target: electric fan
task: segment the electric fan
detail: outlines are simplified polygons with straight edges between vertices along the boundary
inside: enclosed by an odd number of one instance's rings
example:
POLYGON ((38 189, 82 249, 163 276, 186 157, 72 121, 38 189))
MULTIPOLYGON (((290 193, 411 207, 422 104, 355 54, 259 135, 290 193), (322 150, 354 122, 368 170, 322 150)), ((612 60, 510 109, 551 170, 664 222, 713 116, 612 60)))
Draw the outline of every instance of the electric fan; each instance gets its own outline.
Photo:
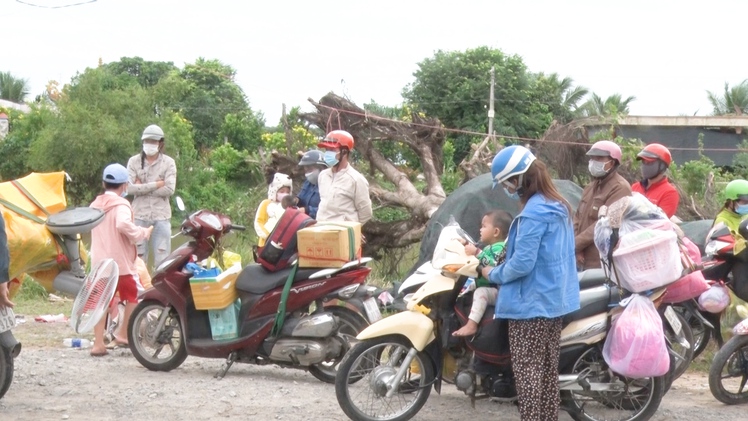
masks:
POLYGON ((113 259, 105 259, 95 266, 83 281, 83 285, 78 294, 73 304, 72 313, 70 320, 70 324, 77 333, 85 333, 90 332, 106 313, 113 297, 118 283, 118 267, 116 263, 113 259))

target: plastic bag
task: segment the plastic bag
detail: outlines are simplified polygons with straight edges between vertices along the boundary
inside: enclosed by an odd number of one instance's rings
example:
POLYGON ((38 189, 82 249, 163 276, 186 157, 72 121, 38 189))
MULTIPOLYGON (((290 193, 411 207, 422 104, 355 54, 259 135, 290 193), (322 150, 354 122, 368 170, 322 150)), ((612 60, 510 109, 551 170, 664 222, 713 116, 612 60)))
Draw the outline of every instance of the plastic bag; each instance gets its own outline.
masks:
POLYGON ((603 356, 612 371, 627 377, 634 378, 654 377, 666 374, 670 367, 670 360, 665 341, 662 320, 652 302, 646 297, 639 295, 633 295, 623 312, 612 324, 603 348, 603 356))
POLYGON ((729 291, 724 285, 719 284, 715 284, 699 296, 698 302, 700 309, 713 313, 721 313, 731 302, 729 291))

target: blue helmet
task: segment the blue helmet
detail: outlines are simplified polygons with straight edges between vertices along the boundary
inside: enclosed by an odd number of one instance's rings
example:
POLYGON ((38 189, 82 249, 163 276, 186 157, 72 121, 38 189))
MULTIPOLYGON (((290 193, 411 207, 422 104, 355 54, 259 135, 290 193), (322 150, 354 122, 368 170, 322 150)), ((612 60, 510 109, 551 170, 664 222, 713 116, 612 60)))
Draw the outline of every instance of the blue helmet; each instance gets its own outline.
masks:
POLYGON ((513 145, 504 148, 497 153, 493 160, 491 168, 492 177, 494 182, 493 186, 503 182, 514 176, 523 174, 527 171, 529 167, 536 158, 529 149, 518 145, 513 145))

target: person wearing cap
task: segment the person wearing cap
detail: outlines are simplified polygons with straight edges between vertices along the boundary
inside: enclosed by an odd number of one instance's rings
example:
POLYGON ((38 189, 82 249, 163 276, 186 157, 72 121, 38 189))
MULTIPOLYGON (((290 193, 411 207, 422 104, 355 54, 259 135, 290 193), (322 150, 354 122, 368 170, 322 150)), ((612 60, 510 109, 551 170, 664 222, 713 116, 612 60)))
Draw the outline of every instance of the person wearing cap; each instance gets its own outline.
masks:
POLYGON ((671 153, 664 145, 653 143, 646 146, 637 156, 637 160, 642 161, 641 170, 642 180, 632 185, 632 191, 643 194, 650 202, 662 209, 669 219, 674 216, 677 210, 680 198, 677 189, 671 184, 667 178, 666 172, 672 161, 671 153))
POLYGON ((722 208, 713 221, 713 226, 723 222, 731 230, 738 232, 740 223, 745 219, 748 214, 748 181, 743 179, 737 179, 728 183, 724 192, 726 200, 722 208))
POLYGON ((290 195, 292 191, 292 180, 287 174, 279 173, 275 173, 273 179, 268 187, 268 197, 261 202, 255 214, 254 226, 258 239, 258 247, 263 247, 268 237, 283 214, 285 210, 282 205, 283 198, 290 195))
POLYGON ((320 202, 316 219, 320 221, 354 221, 364 224, 372 218, 372 205, 369 193, 369 186, 366 178, 350 165, 350 154, 354 147, 354 140, 351 134, 342 130, 333 130, 317 146, 325 150, 324 161, 329 168, 320 172, 318 179, 320 202))
POLYGON ((305 170, 305 180, 300 191, 295 199, 295 205, 312 218, 316 219, 316 217, 320 201, 318 182, 321 171, 328 168, 324 160, 324 152, 317 150, 308 150, 302 157, 299 164, 305 170))
POLYGON ((629 184, 617 171, 622 157, 622 151, 616 143, 608 140, 597 141, 586 154, 589 158, 588 169, 593 180, 584 187, 579 205, 574 216, 575 250, 578 270, 583 270, 601 267, 598 249, 594 243, 594 231, 598 216, 600 207, 609 205, 623 197, 631 195, 631 188, 629 184))
MULTIPOLYGON (((121 322, 126 326, 138 299, 138 273, 136 264, 137 254, 136 243, 148 239, 154 227, 140 227, 135 224, 133 210, 129 201, 125 199, 129 182, 128 170, 120 164, 111 164, 104 169, 102 180, 105 191, 94 199, 90 206, 105 212, 104 220, 91 231, 91 263, 92 267, 109 258, 113 259, 118 266, 119 276, 116 291, 119 295, 120 301, 125 303, 125 309, 121 322)), ((104 341, 106 317, 102 317, 101 321, 94 327, 94 343, 90 352, 92 356, 102 356, 108 354, 104 341)), ((127 346, 127 338, 115 335, 110 347, 127 346)))
MULTIPOLYGON (((153 227, 153 234, 150 240, 150 247, 153 253, 154 268, 171 253, 171 211, 170 198, 175 192, 177 172, 175 161, 170 157, 164 154, 164 132, 158 125, 150 125, 144 129, 141 137, 142 143, 142 151, 129 159, 127 166, 130 184, 128 188, 128 194, 134 196, 132 204, 136 224, 143 227, 153 227)), ((138 254, 147 264, 149 256, 149 241, 143 241, 137 245, 138 249, 138 254)))

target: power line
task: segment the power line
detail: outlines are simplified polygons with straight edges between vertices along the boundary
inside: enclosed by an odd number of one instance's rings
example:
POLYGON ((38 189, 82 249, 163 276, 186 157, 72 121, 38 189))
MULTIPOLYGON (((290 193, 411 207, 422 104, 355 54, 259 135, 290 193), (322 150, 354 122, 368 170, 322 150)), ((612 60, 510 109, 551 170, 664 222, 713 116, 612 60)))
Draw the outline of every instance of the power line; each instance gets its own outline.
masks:
POLYGON ((18 3, 29 6, 47 9, 57 9, 84 5, 92 3, 99 0, 91 0, 83 2, 77 3, 69 4, 54 6, 49 6, 36 4, 27 2, 20 0, 16 0, 18 3))
MULTIPOLYGON (((494 136, 507 139, 531 142, 538 142, 551 143, 563 145, 586 146, 592 146, 576 142, 551 139, 541 139, 500 134, 494 136)), ((377 120, 390 122, 403 123, 403 121, 384 117, 374 116, 366 113, 362 113, 350 110, 342 109, 320 104, 320 107, 326 108, 341 113, 356 115, 368 118, 373 118, 377 120)), ((669 150, 690 151, 730 152, 748 152, 746 149, 734 148, 703 148, 673 147, 668 147, 669 150)), ((442 127, 439 128, 446 132, 470 135, 483 138, 485 133, 467 130, 442 127)), ((434 128, 435 126, 419 123, 409 122, 408 124, 415 126, 429 128, 434 128)))

